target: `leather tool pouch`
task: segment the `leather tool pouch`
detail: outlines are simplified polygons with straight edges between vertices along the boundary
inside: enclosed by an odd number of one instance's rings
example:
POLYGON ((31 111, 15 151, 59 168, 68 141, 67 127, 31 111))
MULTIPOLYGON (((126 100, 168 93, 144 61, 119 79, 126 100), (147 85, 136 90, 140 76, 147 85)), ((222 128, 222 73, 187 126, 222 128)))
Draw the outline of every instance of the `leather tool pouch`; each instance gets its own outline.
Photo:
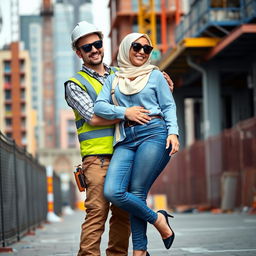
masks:
POLYGON ((85 177, 83 173, 81 165, 78 165, 75 172, 74 173, 75 178, 79 191, 81 192, 85 191, 85 190, 87 186, 85 181, 85 177))

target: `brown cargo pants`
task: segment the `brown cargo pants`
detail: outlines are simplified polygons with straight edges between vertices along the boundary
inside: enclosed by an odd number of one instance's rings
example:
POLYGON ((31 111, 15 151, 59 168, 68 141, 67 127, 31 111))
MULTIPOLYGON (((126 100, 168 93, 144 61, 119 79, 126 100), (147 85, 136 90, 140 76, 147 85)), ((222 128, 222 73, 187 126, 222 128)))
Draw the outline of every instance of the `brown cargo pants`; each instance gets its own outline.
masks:
POLYGON ((110 157, 98 156, 89 156, 84 159, 83 166, 84 173, 87 185, 85 205, 86 209, 86 215, 84 223, 82 224, 82 228, 80 242, 80 249, 77 256, 100 256, 100 247, 101 237, 104 231, 109 209, 113 212, 110 221, 109 240, 106 252, 107 256, 128 256, 128 245, 130 233, 130 225, 128 213, 112 205, 104 198, 103 193, 104 182, 106 174, 110 161, 110 157))

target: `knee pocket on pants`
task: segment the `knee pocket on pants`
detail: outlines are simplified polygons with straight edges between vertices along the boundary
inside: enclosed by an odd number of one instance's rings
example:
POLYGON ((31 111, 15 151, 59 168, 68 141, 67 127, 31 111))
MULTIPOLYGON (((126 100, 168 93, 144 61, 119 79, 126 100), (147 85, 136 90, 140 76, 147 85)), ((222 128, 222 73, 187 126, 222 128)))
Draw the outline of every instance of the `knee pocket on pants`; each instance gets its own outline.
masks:
POLYGON ((105 205, 106 204, 102 205, 98 205, 92 204, 87 205, 85 204, 87 214, 90 214, 88 213, 97 215, 99 214, 104 215, 108 213, 109 209, 109 204, 105 205))

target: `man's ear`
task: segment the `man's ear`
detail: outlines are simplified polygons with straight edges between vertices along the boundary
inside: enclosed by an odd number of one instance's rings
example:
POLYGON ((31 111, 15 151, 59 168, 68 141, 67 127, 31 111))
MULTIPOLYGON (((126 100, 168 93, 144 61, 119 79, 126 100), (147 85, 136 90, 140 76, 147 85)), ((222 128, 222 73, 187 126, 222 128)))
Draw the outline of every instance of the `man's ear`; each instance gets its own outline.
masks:
POLYGON ((82 55, 80 50, 76 50, 76 53, 79 58, 82 58, 82 55))

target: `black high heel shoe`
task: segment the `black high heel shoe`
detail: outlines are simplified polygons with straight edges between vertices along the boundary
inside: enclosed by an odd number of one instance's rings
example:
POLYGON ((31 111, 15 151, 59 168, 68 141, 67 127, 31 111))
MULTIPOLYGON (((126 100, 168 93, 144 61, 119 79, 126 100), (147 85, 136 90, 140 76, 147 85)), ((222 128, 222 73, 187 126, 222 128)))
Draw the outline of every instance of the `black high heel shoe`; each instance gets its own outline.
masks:
POLYGON ((171 247, 171 246, 174 240, 175 236, 175 235, 171 227, 170 226, 168 219, 168 217, 174 218, 173 217, 173 216, 169 214, 164 210, 158 210, 160 211, 156 211, 158 212, 164 215, 164 216, 169 227, 172 232, 172 235, 165 239, 163 239, 164 244, 167 250, 168 249, 171 247))

